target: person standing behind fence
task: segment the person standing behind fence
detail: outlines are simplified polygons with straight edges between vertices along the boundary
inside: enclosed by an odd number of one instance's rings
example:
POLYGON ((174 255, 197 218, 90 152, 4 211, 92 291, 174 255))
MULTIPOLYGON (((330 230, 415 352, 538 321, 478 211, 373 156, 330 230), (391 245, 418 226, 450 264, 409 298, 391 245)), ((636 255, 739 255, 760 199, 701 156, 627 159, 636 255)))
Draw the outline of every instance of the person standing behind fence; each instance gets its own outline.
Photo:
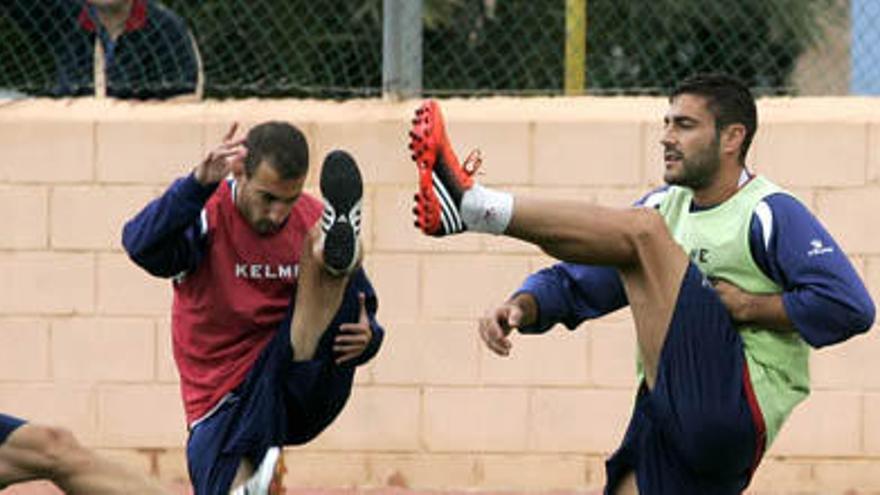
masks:
POLYGON ((56 67, 56 82, 50 94, 54 96, 91 96, 130 99, 164 99, 184 95, 200 98, 202 94, 203 76, 197 43, 183 20, 168 8, 152 0, 7 0, 0 0, 0 11, 30 35, 33 44, 44 45, 54 59, 56 67))

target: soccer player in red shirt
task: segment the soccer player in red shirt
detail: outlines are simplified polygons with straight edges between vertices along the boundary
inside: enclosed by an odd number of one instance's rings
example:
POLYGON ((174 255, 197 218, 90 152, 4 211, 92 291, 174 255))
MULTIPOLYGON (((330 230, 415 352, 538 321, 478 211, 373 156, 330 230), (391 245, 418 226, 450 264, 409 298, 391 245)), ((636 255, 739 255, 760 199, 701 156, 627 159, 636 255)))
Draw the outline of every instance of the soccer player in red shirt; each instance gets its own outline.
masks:
POLYGON ((360 263, 359 225, 363 182, 354 159, 345 151, 332 151, 323 162, 320 183, 324 203, 303 191, 310 161, 306 139, 297 128, 285 122, 267 122, 253 127, 244 139, 235 138, 235 124, 222 142, 188 175, 179 179, 124 226, 123 243, 132 260, 151 274, 173 279, 174 295, 172 322, 173 347, 190 434, 187 447, 190 475, 196 494, 237 493, 273 493, 280 488, 280 446, 307 443, 333 421, 349 398, 355 368, 375 356, 385 332, 376 320, 377 297, 360 263))

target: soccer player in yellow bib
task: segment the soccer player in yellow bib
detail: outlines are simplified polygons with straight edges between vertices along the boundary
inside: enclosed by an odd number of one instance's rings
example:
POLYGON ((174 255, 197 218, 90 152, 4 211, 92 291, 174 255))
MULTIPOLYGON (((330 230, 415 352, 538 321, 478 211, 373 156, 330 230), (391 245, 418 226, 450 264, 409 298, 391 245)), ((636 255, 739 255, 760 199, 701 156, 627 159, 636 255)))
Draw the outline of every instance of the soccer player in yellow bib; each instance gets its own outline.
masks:
POLYGON ((504 357, 511 351, 510 332, 540 333, 561 322, 569 328, 627 305, 632 309, 638 346, 640 383, 630 424, 620 447, 607 462, 607 493, 678 494, 741 494, 787 416, 809 394, 808 349, 841 342, 873 326, 875 306, 845 254, 817 219, 793 196, 745 167, 745 157, 757 127, 756 105, 747 87, 725 75, 699 75, 682 82, 671 92, 662 140, 665 186, 648 194, 633 208, 616 209, 580 202, 526 197, 484 187, 472 180, 473 170, 460 164, 448 141, 438 103, 428 100, 415 113, 410 146, 421 177, 415 204, 416 224, 426 235, 443 236, 468 231, 510 236, 532 243, 563 262, 531 275, 511 298, 490 311, 479 323, 480 334, 489 349, 504 357))

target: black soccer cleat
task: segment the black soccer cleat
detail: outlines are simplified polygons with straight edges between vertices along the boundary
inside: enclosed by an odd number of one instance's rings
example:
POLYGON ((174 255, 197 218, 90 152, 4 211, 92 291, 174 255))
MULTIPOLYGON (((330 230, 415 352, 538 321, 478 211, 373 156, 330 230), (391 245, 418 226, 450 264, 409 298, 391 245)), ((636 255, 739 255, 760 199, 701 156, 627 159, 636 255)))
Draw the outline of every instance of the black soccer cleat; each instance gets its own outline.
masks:
POLYGON ((323 252, 325 268, 333 275, 342 275, 351 272, 359 263, 360 249, 359 237, 361 225, 363 186, 361 174, 353 157, 347 152, 340 150, 333 150, 325 157, 321 173, 320 188, 324 201, 324 208, 321 224, 323 235, 323 252))

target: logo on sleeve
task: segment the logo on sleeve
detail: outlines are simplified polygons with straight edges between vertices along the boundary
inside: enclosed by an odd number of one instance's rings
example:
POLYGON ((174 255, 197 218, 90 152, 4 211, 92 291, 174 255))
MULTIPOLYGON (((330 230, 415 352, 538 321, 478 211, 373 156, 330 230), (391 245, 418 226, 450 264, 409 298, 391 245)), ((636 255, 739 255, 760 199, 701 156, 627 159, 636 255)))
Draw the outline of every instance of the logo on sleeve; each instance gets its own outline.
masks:
POLYGON ((834 248, 829 246, 825 246, 821 240, 817 239, 814 239, 810 242, 811 248, 807 253, 809 257, 812 257, 832 253, 834 252, 834 248))

